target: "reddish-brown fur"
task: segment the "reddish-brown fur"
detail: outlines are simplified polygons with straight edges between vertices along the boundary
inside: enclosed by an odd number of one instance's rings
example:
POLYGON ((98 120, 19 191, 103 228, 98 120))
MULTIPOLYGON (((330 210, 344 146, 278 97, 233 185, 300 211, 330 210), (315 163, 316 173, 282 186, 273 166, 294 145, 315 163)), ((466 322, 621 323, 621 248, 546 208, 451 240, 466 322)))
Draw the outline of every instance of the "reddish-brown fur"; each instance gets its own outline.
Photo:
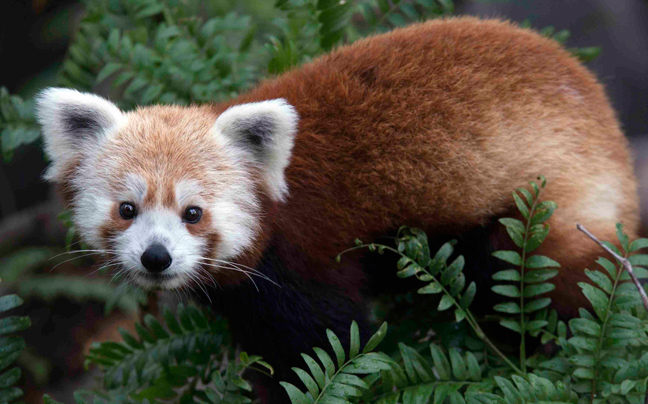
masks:
MULTIPOLYGON (((144 173, 150 188, 144 204, 160 203, 178 210, 172 192, 175 181, 189 178, 199 181, 206 192, 218 192, 219 184, 203 173, 216 170, 226 173, 217 145, 209 139, 209 131, 218 115, 231 105, 283 97, 299 112, 300 120, 291 162, 286 172, 290 192, 285 202, 272 202, 256 184, 264 200, 262 226, 254 247, 240 261, 254 267, 273 234, 281 234, 288 244, 278 249, 304 278, 314 278, 345 290, 357 300, 364 275, 352 265, 338 266, 333 258, 357 238, 370 241, 404 224, 423 228, 431 235, 452 234, 484 225, 495 217, 516 214, 510 191, 543 174, 549 183, 543 199, 556 201, 559 207, 551 221, 551 233, 539 253, 548 255, 563 264, 557 286, 562 307, 576 307, 580 294, 576 282, 601 251, 576 230, 576 222, 582 223, 603 239, 614 240, 615 222, 622 221, 631 237, 635 236, 638 223, 636 189, 627 143, 600 84, 578 61, 554 41, 506 22, 459 18, 422 23, 363 40, 337 50, 293 71, 269 80, 227 104, 196 107, 151 107, 132 112, 133 121, 103 153, 106 159, 113 155, 128 156, 116 178, 133 171, 144 173)), ((219 283, 238 282, 244 275, 216 273, 219 283)), ((204 234, 211 239, 211 250, 218 241, 218 234, 204 234)))
POLYGON ((511 215, 515 211, 510 192, 543 174, 549 182, 543 199, 556 201, 559 207, 551 221, 552 230, 543 248, 538 251, 563 263, 558 288, 562 305, 573 305, 581 294, 575 282, 583 279, 583 271, 601 251, 575 229, 579 221, 603 239, 615 240, 615 221, 623 222, 629 235, 635 236, 638 223, 636 189, 627 143, 602 88, 590 72, 558 44, 535 33, 504 22, 462 18, 423 23, 364 40, 338 50, 264 84, 228 105, 282 97, 295 106, 300 116, 299 129, 290 166, 286 169, 290 192, 287 202, 266 218, 266 226, 285 235, 286 239, 313 264, 294 269, 307 277, 317 277, 332 283, 361 281, 348 274, 341 278, 333 258, 357 237, 368 241, 404 224, 422 227, 432 234, 447 234, 482 225, 495 216, 511 215), (597 202, 608 199, 617 212, 601 218, 597 202))

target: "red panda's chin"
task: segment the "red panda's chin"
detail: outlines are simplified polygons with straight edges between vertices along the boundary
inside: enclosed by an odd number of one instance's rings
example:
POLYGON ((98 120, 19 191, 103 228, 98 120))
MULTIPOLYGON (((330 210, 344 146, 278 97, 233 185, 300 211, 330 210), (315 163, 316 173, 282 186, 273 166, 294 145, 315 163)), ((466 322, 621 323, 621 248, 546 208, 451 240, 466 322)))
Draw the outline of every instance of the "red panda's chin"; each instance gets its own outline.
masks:
POLYGON ((171 290, 180 287, 186 283, 186 281, 183 277, 176 274, 156 274, 144 272, 145 273, 138 273, 131 275, 130 281, 147 290, 171 290))

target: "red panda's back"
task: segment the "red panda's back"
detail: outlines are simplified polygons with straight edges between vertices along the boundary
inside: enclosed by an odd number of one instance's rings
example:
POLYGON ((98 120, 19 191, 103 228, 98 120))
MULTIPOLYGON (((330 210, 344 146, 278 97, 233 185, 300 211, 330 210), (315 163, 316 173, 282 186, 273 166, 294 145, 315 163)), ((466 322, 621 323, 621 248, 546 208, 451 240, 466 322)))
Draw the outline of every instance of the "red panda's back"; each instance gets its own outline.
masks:
POLYGON ((427 231, 448 233, 480 225, 493 216, 503 215, 512 207, 510 191, 541 174, 550 181, 546 198, 555 200, 560 207, 553 220, 553 238, 578 238, 572 224, 581 219, 597 230, 613 231, 615 221, 625 221, 631 234, 637 221, 636 190, 626 141, 601 86, 589 72, 560 45, 537 34, 500 21, 463 18, 427 22, 362 40, 267 82, 234 102, 283 97, 295 106, 300 116, 299 131, 287 175, 290 196, 276 218, 277 225, 290 241, 318 259, 331 259, 357 237, 371 238, 404 224, 426 227, 427 231))

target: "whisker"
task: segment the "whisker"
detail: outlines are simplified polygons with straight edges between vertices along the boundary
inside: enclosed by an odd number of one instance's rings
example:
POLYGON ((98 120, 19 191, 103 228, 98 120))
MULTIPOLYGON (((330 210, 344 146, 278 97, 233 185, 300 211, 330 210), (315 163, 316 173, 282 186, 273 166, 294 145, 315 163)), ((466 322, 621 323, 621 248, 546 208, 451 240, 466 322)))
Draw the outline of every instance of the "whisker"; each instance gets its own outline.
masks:
POLYGON ((279 287, 282 287, 280 285, 265 275, 257 271, 254 272, 245 270, 234 266, 227 266, 206 262, 202 262, 202 265, 204 265, 222 269, 232 270, 237 272, 241 272, 247 275, 251 279, 250 275, 256 276, 260 278, 264 279, 273 284, 279 287))
POLYGON ((202 290, 209 301, 211 303, 212 303, 211 299, 201 280, 200 279, 196 274, 188 273, 189 278, 195 282, 200 289, 202 289, 202 290))
POLYGON ((79 259, 90 256, 97 255, 97 253, 88 253, 86 254, 68 259, 57 264, 53 267, 51 268, 49 272, 51 272, 56 268, 61 265, 74 260, 79 259))
MULTIPOLYGON (((204 265, 211 266, 213 267, 230 270, 243 273, 244 274, 251 280, 255 287, 258 293, 259 289, 256 283, 250 274, 250 272, 238 268, 232 267, 226 267, 213 264, 205 263, 202 264, 204 265)), ((261 277, 273 283, 278 286, 276 283, 268 278, 265 278, 261 277)), ((255 275, 260 276, 254 273, 251 275, 255 275)))
POLYGON ((104 253, 108 255, 113 254, 111 255, 116 255, 116 251, 112 250, 76 250, 72 251, 67 251, 56 255, 48 259, 51 260, 63 255, 75 254, 89 252, 97 253, 97 255, 100 253, 104 253))

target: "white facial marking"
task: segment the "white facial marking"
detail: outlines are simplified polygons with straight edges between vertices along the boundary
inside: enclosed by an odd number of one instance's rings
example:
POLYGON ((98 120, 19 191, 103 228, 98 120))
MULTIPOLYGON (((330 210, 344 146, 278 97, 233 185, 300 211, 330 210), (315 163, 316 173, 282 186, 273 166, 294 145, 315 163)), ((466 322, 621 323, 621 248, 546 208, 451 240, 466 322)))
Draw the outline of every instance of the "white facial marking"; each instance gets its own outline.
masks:
POLYGON ((204 199, 200 195, 203 190, 197 181, 193 180, 181 180, 176 184, 175 189, 175 193, 176 201, 180 207, 195 206, 202 207, 205 203, 204 199))
POLYGON ((171 289, 184 284, 197 274, 195 269, 198 265, 206 247, 206 242, 200 238, 192 235, 188 230, 177 213, 166 208, 159 208, 143 212, 138 215, 128 229, 116 237, 115 244, 119 259, 136 282, 145 287, 161 287, 171 289), (165 279, 160 281, 154 281, 146 278, 148 272, 141 262, 141 256, 152 243, 160 243, 166 248, 172 259, 171 265, 162 274, 165 279))
POLYGON ((147 183, 144 177, 135 173, 131 173, 127 175, 125 180, 123 184, 123 189, 116 195, 116 199, 120 202, 126 202, 141 203, 144 199, 146 195, 147 189, 147 183))

